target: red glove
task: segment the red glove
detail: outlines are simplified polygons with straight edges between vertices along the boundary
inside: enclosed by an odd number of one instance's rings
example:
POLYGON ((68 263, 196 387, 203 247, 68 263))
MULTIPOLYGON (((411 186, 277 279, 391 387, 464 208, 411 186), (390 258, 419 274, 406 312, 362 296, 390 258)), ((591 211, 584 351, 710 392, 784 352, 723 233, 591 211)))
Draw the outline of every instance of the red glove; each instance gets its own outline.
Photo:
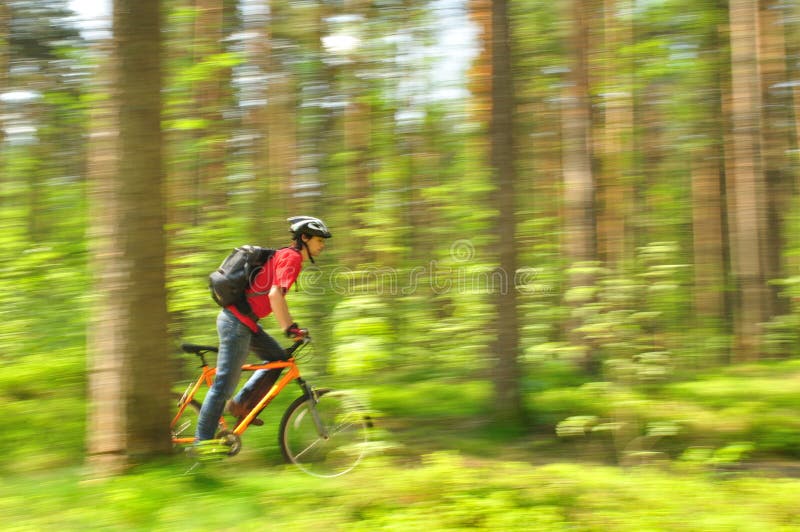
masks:
POLYGON ((285 331, 287 337, 291 338, 295 338, 297 339, 306 337, 308 334, 308 330, 300 328, 296 323, 292 323, 285 331))

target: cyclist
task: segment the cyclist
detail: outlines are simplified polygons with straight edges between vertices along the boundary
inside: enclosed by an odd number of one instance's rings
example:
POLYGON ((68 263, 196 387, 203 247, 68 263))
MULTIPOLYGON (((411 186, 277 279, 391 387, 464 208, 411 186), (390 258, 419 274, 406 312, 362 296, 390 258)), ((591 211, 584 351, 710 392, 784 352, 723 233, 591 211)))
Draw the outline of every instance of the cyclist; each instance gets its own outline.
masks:
MULTIPOLYGON (((276 252, 255 277, 247 291, 251 312, 243 313, 233 305, 221 310, 217 318, 217 327, 219 338, 219 350, 217 358, 217 373, 213 384, 202 405, 198 420, 195 443, 214 438, 219 419, 239 381, 242 366, 251 348, 262 360, 271 361, 286 359, 286 352, 257 322, 261 318, 273 313, 282 330, 290 337, 303 336, 308 333, 293 321, 285 297, 287 293, 298 277, 305 259, 312 261, 323 252, 326 239, 332 236, 322 220, 307 215, 288 218, 292 240, 291 245, 276 252)), ((274 382, 281 370, 262 370, 254 373, 234 399, 228 402, 227 408, 235 417, 242 418, 248 413, 247 402, 257 390, 265 392, 265 382, 274 382)), ((263 424, 262 420, 254 419, 254 424, 263 424)))

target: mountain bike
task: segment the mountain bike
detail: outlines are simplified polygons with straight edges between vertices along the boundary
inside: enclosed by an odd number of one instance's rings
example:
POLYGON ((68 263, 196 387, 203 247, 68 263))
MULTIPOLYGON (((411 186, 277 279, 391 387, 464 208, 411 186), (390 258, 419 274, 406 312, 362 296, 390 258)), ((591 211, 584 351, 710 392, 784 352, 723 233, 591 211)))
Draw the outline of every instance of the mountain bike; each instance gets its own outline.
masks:
MULTIPOLYGON (((330 477, 341 475, 353 469, 362 459, 368 443, 369 429, 373 426, 370 417, 353 392, 314 388, 302 378, 297 362, 297 353, 311 342, 309 337, 298 338, 286 351, 288 360, 242 365, 243 372, 272 369, 287 370, 272 387, 244 417, 229 423, 221 416, 215 440, 218 455, 235 456, 242 448, 241 437, 258 415, 293 381, 299 385, 302 394, 289 405, 281 419, 278 432, 278 441, 284 460, 315 476, 330 477)), ((194 445, 194 436, 201 404, 195 398, 202 387, 211 387, 217 370, 207 362, 206 355, 218 352, 218 347, 186 343, 181 346, 184 352, 198 357, 202 370, 198 378, 190 384, 177 401, 177 411, 170 425, 173 445, 194 445)))

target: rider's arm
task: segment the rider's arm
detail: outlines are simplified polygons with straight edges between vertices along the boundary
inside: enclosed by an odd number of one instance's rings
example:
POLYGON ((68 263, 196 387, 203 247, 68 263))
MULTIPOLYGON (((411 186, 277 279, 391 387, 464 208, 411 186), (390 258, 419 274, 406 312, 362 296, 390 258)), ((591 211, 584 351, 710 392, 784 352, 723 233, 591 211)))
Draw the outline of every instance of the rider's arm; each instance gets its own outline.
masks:
POLYGON ((270 302, 272 311, 281 329, 285 331, 287 329, 293 324, 293 320, 290 314, 285 297, 285 289, 279 286, 273 285, 268 295, 270 302))

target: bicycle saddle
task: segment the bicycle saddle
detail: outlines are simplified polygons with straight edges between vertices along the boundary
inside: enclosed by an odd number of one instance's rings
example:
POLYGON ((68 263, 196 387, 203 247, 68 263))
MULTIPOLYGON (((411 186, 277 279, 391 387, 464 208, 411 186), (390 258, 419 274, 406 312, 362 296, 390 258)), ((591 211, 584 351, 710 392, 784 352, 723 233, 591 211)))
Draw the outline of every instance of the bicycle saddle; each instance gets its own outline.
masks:
POLYGON ((180 346, 184 352, 192 354, 201 354, 207 352, 218 352, 218 348, 214 346, 210 346, 194 344, 190 343, 185 343, 180 346))

